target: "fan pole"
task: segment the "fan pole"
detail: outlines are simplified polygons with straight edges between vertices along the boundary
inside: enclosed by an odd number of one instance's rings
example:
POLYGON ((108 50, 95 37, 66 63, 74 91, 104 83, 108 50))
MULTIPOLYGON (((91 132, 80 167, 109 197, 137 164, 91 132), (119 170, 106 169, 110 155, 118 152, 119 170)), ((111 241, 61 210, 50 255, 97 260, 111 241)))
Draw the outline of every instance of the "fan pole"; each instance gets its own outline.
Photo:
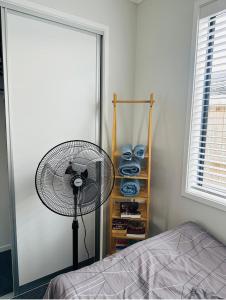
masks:
POLYGON ((73 236, 73 268, 74 270, 78 269, 78 234, 79 224, 77 218, 78 217, 75 217, 72 224, 73 236))
POLYGON ((77 201, 78 195, 79 193, 77 189, 75 189, 73 190, 74 196, 74 200, 75 214, 72 225, 73 237, 73 268, 74 270, 78 269, 78 235, 79 225, 77 217, 77 201))

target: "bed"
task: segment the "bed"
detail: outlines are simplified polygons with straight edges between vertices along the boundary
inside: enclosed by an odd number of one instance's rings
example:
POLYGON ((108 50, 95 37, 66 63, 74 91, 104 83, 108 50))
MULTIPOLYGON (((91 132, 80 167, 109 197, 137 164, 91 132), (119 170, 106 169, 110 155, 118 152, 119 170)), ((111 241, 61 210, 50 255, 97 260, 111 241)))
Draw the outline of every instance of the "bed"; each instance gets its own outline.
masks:
POLYGON ((117 253, 87 267, 74 271, 60 275, 51 281, 45 294, 45 298, 78 299, 135 299, 168 298, 200 298, 219 299, 226 298, 226 247, 197 224, 189 222, 149 239, 135 244, 117 253))

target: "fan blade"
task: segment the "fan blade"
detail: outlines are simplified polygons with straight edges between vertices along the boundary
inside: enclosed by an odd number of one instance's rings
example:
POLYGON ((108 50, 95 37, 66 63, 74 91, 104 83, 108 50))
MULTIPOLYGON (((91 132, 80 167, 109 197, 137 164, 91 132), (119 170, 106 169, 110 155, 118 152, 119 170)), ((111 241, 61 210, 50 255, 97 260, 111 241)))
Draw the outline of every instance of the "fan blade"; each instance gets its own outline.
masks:
POLYGON ((42 174, 42 180, 44 184, 47 184, 48 182, 48 186, 53 188, 55 194, 55 192, 56 192, 60 194, 60 198, 61 196, 63 202, 63 198, 70 199, 68 198, 73 198, 73 195, 72 190, 70 185, 71 175, 72 174, 66 174, 63 176, 61 176, 54 171, 50 164, 46 164, 43 169, 42 174))
POLYGON ((93 159, 93 160, 88 162, 87 167, 91 164, 94 163, 100 163, 104 161, 104 159, 102 158, 95 158, 97 159, 93 159))
POLYGON ((81 177, 87 179, 88 177, 88 170, 86 169, 85 171, 81 173, 81 177))
POLYGON ((52 175, 53 176, 57 176, 62 178, 64 176, 59 175, 56 171, 56 169, 55 171, 49 163, 45 164, 42 171, 44 175, 46 172, 50 172, 52 175))
POLYGON ((84 166, 88 166, 91 163, 97 162, 100 161, 100 162, 104 160, 104 159, 101 153, 93 149, 83 149, 76 155, 75 160, 76 163, 81 161, 81 162, 84 166))
POLYGON ((72 163, 72 167, 73 171, 80 173, 80 174, 86 170, 87 169, 86 165, 87 167, 87 161, 83 158, 78 158, 77 160, 77 156, 72 163))
POLYGON ((98 184, 93 180, 89 179, 86 181, 86 185, 83 188, 81 193, 81 197, 80 197, 78 205, 82 206, 80 207, 85 207, 91 205, 91 204, 96 202, 100 197, 100 190, 98 184))

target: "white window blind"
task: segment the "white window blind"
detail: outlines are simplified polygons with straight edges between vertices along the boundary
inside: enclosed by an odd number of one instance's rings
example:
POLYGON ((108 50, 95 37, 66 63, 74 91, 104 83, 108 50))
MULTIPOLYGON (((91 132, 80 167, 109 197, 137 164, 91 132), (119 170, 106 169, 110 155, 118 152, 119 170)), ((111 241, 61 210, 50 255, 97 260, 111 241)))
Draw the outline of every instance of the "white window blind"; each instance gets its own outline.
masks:
MULTIPOLYGON (((188 159, 187 186, 188 192, 201 194, 210 199, 219 198, 226 204, 226 10, 222 10, 203 17, 199 21, 199 26, 196 53, 196 59, 193 96, 193 102, 190 132, 189 154, 188 159)), ((205 13, 208 8, 205 7, 205 13)))

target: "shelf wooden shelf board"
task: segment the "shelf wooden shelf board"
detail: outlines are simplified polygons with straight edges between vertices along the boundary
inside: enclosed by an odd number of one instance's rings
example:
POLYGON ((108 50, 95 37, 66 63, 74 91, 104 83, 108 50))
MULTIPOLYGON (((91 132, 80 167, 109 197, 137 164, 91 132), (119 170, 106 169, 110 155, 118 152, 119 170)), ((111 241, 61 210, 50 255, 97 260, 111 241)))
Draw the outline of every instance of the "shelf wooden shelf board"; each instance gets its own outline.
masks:
POLYGON ((123 217, 123 219, 121 216, 117 215, 112 215, 112 218, 115 219, 129 220, 132 221, 141 221, 146 222, 147 220, 148 219, 143 217, 139 218, 132 218, 128 217, 127 219, 127 217, 123 217))
POLYGON ((144 180, 148 180, 148 174, 146 170, 142 170, 138 176, 123 176, 117 173, 119 172, 116 172, 115 178, 118 179, 124 179, 122 178, 131 179, 137 179, 144 180))
POLYGON ((147 238, 146 236, 144 237, 129 237, 125 235, 116 234, 112 234, 112 238, 124 239, 135 240, 143 240, 147 238))
MULTIPOLYGON (((116 157, 120 157, 121 156, 121 152, 118 150, 114 152, 113 151, 113 156, 116 157)), ((149 151, 146 152, 144 157, 147 158, 149 157, 148 152, 149 151)))
POLYGON ((120 189, 118 185, 115 185, 115 186, 111 195, 112 198, 119 199, 119 198, 126 199, 130 198, 135 199, 147 199, 148 197, 147 189, 145 187, 141 187, 141 189, 139 195, 135 196, 130 196, 132 197, 127 196, 123 196, 120 191, 120 189))
POLYGON ((112 197, 112 201, 113 199, 115 203, 116 202, 136 202, 140 204, 146 204, 147 198, 140 198, 130 197, 126 197, 120 196, 120 198, 119 198, 112 197), (114 198, 116 199, 114 200, 113 198, 114 198))

